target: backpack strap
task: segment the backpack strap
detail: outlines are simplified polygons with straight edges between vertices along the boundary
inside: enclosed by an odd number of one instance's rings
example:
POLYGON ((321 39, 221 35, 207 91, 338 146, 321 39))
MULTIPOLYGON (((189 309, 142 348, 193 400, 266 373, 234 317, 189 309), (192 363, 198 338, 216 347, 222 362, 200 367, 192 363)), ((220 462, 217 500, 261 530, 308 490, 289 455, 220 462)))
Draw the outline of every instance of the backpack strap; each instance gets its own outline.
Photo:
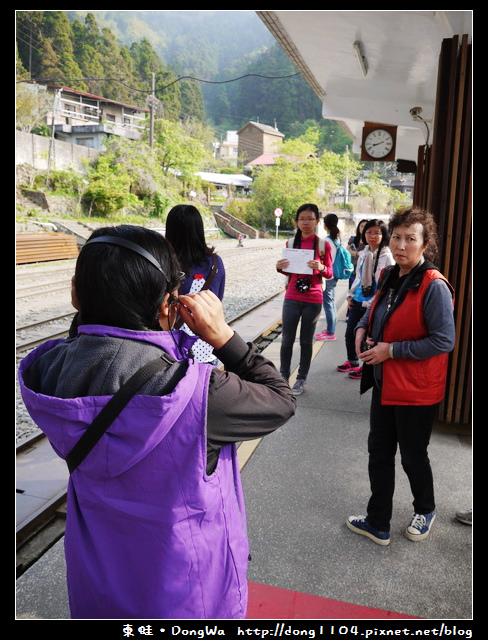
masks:
POLYGON ((213 262, 210 273, 209 274, 202 289, 202 290, 209 289, 211 284, 217 273, 218 272, 217 259, 215 254, 212 254, 212 258, 213 262))
POLYGON ((323 238, 319 237, 319 254, 321 258, 325 258, 326 252, 326 240, 323 238))
POLYGON ((166 368, 161 395, 169 394, 185 374, 188 366, 188 360, 175 361, 166 354, 162 354, 161 356, 140 368, 112 397, 99 413, 66 457, 69 473, 73 472, 99 440, 118 415, 142 385, 158 372, 166 368))

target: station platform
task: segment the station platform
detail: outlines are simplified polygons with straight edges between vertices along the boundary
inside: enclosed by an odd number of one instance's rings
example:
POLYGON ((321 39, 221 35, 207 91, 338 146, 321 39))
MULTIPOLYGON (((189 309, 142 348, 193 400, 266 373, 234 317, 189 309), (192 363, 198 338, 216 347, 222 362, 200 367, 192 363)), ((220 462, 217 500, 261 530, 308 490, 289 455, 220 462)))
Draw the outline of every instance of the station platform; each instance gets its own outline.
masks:
MULTIPOLYGON (((238 448, 245 494, 251 554, 249 569, 250 594, 248 619, 297 620, 410 620, 468 621, 473 620, 472 527, 457 522, 455 512, 472 506, 472 444, 470 432, 459 432, 436 425, 429 450, 436 488, 437 516, 430 537, 421 542, 410 542, 403 534, 412 513, 412 500, 407 480, 398 460, 390 546, 383 547, 348 530, 345 524, 348 516, 364 513, 369 495, 367 468, 367 438, 369 426, 369 394, 359 396, 359 382, 337 372, 335 367, 346 360, 344 338, 346 281, 340 281, 336 289, 338 320, 335 342, 316 342, 313 360, 305 392, 297 398, 297 412, 289 422, 268 437, 238 448)), ((17 619, 69 619, 62 539, 17 580, 17 619)), ((265 355, 279 365, 280 340, 266 348, 265 355)), ((316 331, 326 328, 323 313, 316 331)), ((294 361, 298 360, 298 340, 294 350, 294 361)))

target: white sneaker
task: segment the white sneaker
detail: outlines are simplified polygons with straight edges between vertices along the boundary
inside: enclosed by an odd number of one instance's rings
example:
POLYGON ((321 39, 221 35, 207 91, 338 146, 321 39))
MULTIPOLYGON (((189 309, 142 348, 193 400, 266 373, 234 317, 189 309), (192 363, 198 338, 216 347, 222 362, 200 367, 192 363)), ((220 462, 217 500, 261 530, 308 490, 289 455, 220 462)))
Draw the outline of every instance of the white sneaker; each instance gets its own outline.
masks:
POLYGON ((468 509, 470 510, 460 511, 456 512, 456 519, 463 523, 470 525, 472 525, 472 509, 468 509))
POLYGON ((414 513, 412 516, 411 521, 405 532, 406 537, 410 540, 415 541, 421 541, 428 537, 432 525, 436 516, 435 510, 429 514, 424 515, 414 513))

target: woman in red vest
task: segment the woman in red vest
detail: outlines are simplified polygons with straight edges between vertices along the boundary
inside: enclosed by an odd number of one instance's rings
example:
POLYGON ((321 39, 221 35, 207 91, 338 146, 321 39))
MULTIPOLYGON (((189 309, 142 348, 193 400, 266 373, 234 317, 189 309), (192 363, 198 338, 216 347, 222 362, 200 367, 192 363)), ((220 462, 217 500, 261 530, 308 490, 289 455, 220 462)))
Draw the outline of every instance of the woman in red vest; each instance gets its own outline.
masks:
POLYGON ((455 347, 455 332, 453 310, 454 292, 452 287, 434 264, 437 253, 437 237, 436 226, 431 214, 418 208, 406 208, 394 214, 390 221, 390 246, 396 265, 384 268, 372 306, 358 324, 356 330, 356 348, 363 365, 361 394, 372 388, 370 427, 368 444, 371 493, 366 516, 350 516, 347 522, 348 529, 366 536, 382 546, 390 543, 390 525, 395 477, 395 456, 398 445, 401 455, 401 461, 410 483, 414 512, 404 535, 412 541, 424 540, 428 535, 435 518, 435 503, 432 471, 427 451, 439 404, 444 396, 449 352, 455 347))

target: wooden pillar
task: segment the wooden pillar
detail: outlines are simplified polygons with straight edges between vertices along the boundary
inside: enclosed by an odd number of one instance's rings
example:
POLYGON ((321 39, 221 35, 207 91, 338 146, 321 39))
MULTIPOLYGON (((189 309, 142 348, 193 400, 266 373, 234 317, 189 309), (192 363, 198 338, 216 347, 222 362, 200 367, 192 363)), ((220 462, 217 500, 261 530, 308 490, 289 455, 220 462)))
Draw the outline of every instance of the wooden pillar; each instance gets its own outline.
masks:
POLYGON ((443 41, 440 55, 432 147, 419 147, 414 204, 432 211, 438 225, 440 253, 439 268, 455 288, 456 347, 450 357, 446 395, 439 412, 440 422, 468 425, 471 421, 472 371, 471 337, 472 323, 472 271, 471 267, 472 217, 472 160, 471 156, 472 136, 471 108, 472 104, 471 49, 467 36, 456 36, 443 41))

